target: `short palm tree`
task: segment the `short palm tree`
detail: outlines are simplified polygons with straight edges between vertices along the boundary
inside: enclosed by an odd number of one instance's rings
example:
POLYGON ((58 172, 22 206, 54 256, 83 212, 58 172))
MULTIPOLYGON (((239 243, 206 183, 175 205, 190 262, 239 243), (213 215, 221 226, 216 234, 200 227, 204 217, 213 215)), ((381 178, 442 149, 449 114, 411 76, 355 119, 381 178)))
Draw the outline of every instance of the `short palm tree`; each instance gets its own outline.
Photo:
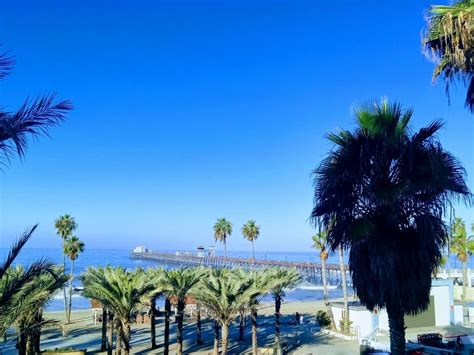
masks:
POLYGON ((138 310, 139 306, 147 300, 153 291, 153 287, 150 283, 145 272, 140 269, 133 272, 120 267, 113 268, 109 266, 103 269, 101 268, 89 268, 82 276, 84 290, 83 293, 86 297, 97 299, 108 309, 113 313, 117 332, 117 344, 118 354, 123 349, 125 354, 128 355, 130 351, 130 324, 133 313, 138 310))
POLYGON ((349 250, 349 264, 354 288, 361 302, 371 311, 376 307, 386 308, 389 317, 391 353, 396 355, 405 353, 405 336, 404 315, 419 313, 428 307, 432 272, 440 263, 443 249, 448 239, 448 229, 441 217, 453 198, 471 199, 471 194, 465 182, 464 170, 455 157, 443 149, 435 134, 443 125, 437 121, 415 132, 410 131, 409 125, 413 110, 403 110, 399 104, 391 104, 385 100, 356 110, 357 128, 353 131, 344 130, 327 136, 335 146, 315 171, 315 202, 312 214, 313 221, 321 221, 328 229, 328 244, 333 251, 340 246, 349 250))
POLYGON ((162 278, 162 287, 165 294, 174 304, 177 310, 177 354, 183 354, 183 326, 184 312, 186 304, 186 300, 190 295, 202 276, 201 269, 193 268, 180 268, 182 269, 164 270, 162 278))
POLYGON ((287 290, 292 288, 296 286, 301 280, 301 276, 296 269, 275 268, 277 269, 273 269, 270 276, 272 279, 273 284, 271 288, 271 293, 274 299, 275 305, 275 340, 277 344, 281 344, 280 333, 280 315, 281 305, 284 299, 287 290))
POLYGON ((47 259, 40 259, 35 261, 31 264, 21 273, 13 273, 10 271, 15 260, 24 246, 32 236, 37 226, 37 225, 25 231, 12 246, 9 251, 5 260, 0 265, 0 336, 3 336, 6 330, 15 323, 18 318, 30 309, 37 300, 29 297, 25 298, 24 293, 25 288, 29 285, 41 275, 47 272, 53 272, 54 266, 52 262, 47 259))
MULTIPOLYGON (((68 214, 64 214, 55 220, 54 225, 57 233, 60 237, 62 241, 63 259, 63 266, 66 271, 66 256, 65 247, 67 239, 71 237, 73 233, 77 228, 77 224, 74 218, 68 214)), ((63 291, 64 305, 65 312, 68 323, 70 322, 69 317, 70 317, 70 313, 68 309, 68 301, 66 291, 66 286, 63 291)))
MULTIPOLYGON (((21 313, 15 322, 18 336, 18 351, 20 355, 25 354, 33 354, 40 353, 40 343, 41 327, 52 322, 47 320, 43 319, 43 310, 47 303, 53 298, 54 294, 64 286, 68 279, 67 274, 66 276, 61 268, 55 267, 49 270, 46 270, 26 284, 21 290, 19 296, 23 299, 20 301, 29 305, 21 313)), ((15 278, 20 278, 24 275, 25 271, 21 265, 8 270, 8 277, 15 278)))
POLYGON ((255 240, 259 237, 260 233, 260 226, 256 224, 257 223, 253 220, 249 220, 248 222, 243 225, 242 230, 243 237, 252 242, 252 251, 253 259, 255 262, 255 251, 254 244, 255 240))
POLYGON ((258 325, 257 320, 258 315, 257 310, 260 303, 261 298, 270 293, 273 287, 278 286, 279 280, 274 278, 274 275, 271 269, 263 269, 265 270, 255 271, 247 274, 247 278, 249 278, 253 284, 254 292, 252 296, 248 301, 247 306, 250 311, 251 320, 252 324, 252 351, 253 355, 258 355, 258 334, 257 329, 258 325))
POLYGON ((460 0, 449 6, 443 5, 435 5, 430 8, 427 19, 428 25, 424 35, 423 44, 426 53, 429 58, 434 60, 437 64, 433 74, 434 79, 442 75, 446 83, 446 91, 448 92, 449 86, 453 81, 458 80, 465 83, 468 88, 465 102, 470 111, 474 113, 474 0, 460 0))
POLYGON ((461 218, 455 218, 451 228, 450 251, 455 254, 458 259, 462 264, 463 274, 463 290, 462 299, 465 300, 466 296, 466 287, 468 283, 467 263, 470 255, 474 252, 474 237, 468 237, 467 234, 465 223, 461 218))
POLYGON ((318 224, 319 230, 317 234, 313 235, 312 239, 313 241, 313 248, 319 251, 319 256, 321 261, 322 269, 323 296, 326 309, 326 311, 330 319, 331 325, 330 325, 332 330, 336 329, 333 314, 329 302, 326 265, 329 256, 327 242, 327 234, 326 230, 322 229, 320 224, 318 224))
POLYGON ((213 228, 214 230, 214 237, 216 241, 220 241, 223 242, 224 246, 225 257, 227 257, 227 252, 226 245, 227 237, 231 235, 232 233, 232 224, 224 218, 218 218, 213 228))
MULTIPOLYGON (((229 324, 234 320, 242 306, 255 296, 255 291, 252 279, 243 279, 237 276, 236 271, 225 269, 213 269, 208 271, 207 275, 201 278, 200 286, 196 288, 194 296, 199 300, 212 316, 220 325, 222 330, 222 354, 225 355, 228 351, 228 346, 229 324)), ((214 354, 218 354, 218 344, 215 340, 214 345, 214 354)))

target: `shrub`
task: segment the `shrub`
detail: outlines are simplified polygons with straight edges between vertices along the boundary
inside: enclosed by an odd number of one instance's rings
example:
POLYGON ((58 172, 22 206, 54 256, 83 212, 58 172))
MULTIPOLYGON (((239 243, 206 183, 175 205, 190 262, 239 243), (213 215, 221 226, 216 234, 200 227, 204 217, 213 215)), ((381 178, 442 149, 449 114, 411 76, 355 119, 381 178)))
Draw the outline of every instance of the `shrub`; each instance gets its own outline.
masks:
POLYGON ((330 326, 330 319, 326 312, 321 310, 319 310, 316 315, 316 319, 321 327, 325 328, 329 326, 330 326))

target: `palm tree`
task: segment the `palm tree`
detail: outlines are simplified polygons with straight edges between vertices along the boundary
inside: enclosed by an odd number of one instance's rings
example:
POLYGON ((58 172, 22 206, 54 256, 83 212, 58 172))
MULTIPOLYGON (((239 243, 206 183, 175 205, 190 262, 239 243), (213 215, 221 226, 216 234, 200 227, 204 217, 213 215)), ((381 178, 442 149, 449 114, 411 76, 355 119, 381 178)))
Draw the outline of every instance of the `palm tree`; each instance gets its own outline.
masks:
MULTIPOLYGON (((248 278, 244 279, 238 277, 236 271, 225 269, 213 269, 208 271, 208 275, 201 278, 200 287, 195 289, 194 295, 206 308, 215 320, 215 325, 219 324, 222 329, 222 355, 227 354, 228 348, 228 332, 229 324, 234 320, 242 306, 248 302, 255 294, 255 291, 252 280, 248 278)), ((214 341, 214 354, 218 355, 218 342, 214 341)), ((215 326, 214 331, 218 330, 215 326)))
MULTIPOLYGON (((44 271, 26 284, 19 292, 18 296, 22 298, 22 302, 28 303, 28 307, 23 310, 15 322, 18 336, 18 350, 19 354, 27 354, 40 353, 40 338, 42 326, 53 322, 43 319, 43 311, 45 306, 53 297, 57 290, 62 288, 68 279, 61 268, 56 267, 44 271)), ((20 265, 14 268, 10 268, 7 272, 7 278, 21 278, 24 274, 26 270, 20 265)))
POLYGON ((428 307, 432 272, 440 263, 443 247, 448 239, 448 230, 442 218, 445 210, 453 198, 471 199, 471 194, 465 183, 465 173, 461 165, 450 153, 443 149, 435 135, 442 125, 438 120, 412 134, 409 125, 413 110, 403 110, 400 105, 383 102, 356 109, 357 128, 353 132, 345 130, 327 136, 336 145, 315 171, 315 194, 312 215, 313 221, 321 221, 328 229, 328 243, 332 251, 341 246, 349 251, 349 264, 354 288, 362 304, 372 311, 375 307, 386 308, 389 317, 391 353, 396 355, 405 353, 405 336, 404 315, 420 313, 428 307))
POLYGON ((156 349, 157 348, 156 339, 156 301, 163 293, 164 288, 163 284, 164 270, 161 268, 154 268, 146 270, 147 276, 149 281, 154 289, 150 294, 149 307, 150 305, 150 318, 151 316, 150 326, 151 348, 156 349))
POLYGON ((446 90, 449 98, 449 85, 455 81, 458 80, 464 83, 468 86, 465 104, 474 113, 474 0, 461 0, 450 6, 440 5, 431 6, 427 18, 427 29, 424 35, 423 44, 425 51, 427 57, 435 62, 437 65, 433 73, 433 80, 442 75, 446 84, 446 90))
POLYGON ((249 307, 252 324, 252 351, 253 355, 257 355, 258 351, 258 346, 257 319, 257 310, 260 303, 260 299, 264 296, 269 293, 272 287, 278 286, 278 279, 274 279, 274 275, 271 269, 267 269, 256 272, 249 273, 247 277, 253 282, 254 292, 251 298, 249 299, 247 307, 249 307))
POLYGON ((301 280, 301 276, 296 269, 275 268, 277 269, 273 269, 271 277, 273 280, 273 284, 271 289, 271 293, 274 299, 275 303, 275 340, 277 344, 280 344, 280 313, 281 305, 284 299, 287 290, 297 285, 301 280))
POLYGON ((85 246, 83 242, 79 240, 79 238, 75 236, 71 236, 70 238, 66 239, 64 246, 64 254, 68 256, 71 261, 70 275, 69 282, 69 300, 67 316, 67 321, 69 324, 71 320, 72 298, 72 291, 74 276, 74 261, 78 258, 79 254, 83 252, 85 246))
POLYGON ((326 262, 329 256, 327 248, 327 232, 321 229, 321 225, 319 225, 319 232, 312 237, 313 241, 313 248, 314 248, 320 251, 319 256, 321 261, 322 271, 323 295, 327 313, 330 319, 331 325, 331 330, 335 330, 335 324, 333 315, 332 310, 330 306, 328 292, 327 277, 326 266, 326 262))
POLYGON ((117 334, 117 342, 116 346, 118 355, 123 348, 125 355, 130 353, 130 323, 132 315, 139 307, 144 302, 149 298, 154 289, 150 283, 145 272, 140 269, 133 272, 128 271, 121 267, 113 268, 109 266, 105 268, 88 268, 82 276, 83 284, 84 288, 83 293, 86 297, 97 299, 108 309, 113 313, 117 334))
POLYGON ((466 287, 468 283, 467 263, 470 255, 474 252, 474 238, 467 236, 466 228, 465 223, 461 218, 455 218, 451 229, 451 233, 450 250, 455 254, 458 259, 462 264, 463 276, 463 289, 462 300, 465 300, 466 296, 466 287))
POLYGON ((256 224, 257 223, 253 220, 249 220, 246 224, 243 225, 242 230, 243 237, 252 242, 252 251, 253 259, 255 262, 255 255, 254 242, 258 237, 260 234, 260 226, 256 224))
MULTIPOLYGON (((45 95, 32 100, 27 99, 17 111, 3 111, 4 105, 0 111, 0 154, 3 158, 2 164, 4 165, 9 162, 12 157, 16 155, 23 158, 28 146, 28 137, 36 137, 40 135, 48 135, 49 128, 57 125, 62 122, 65 118, 66 113, 72 109, 72 105, 68 100, 57 101, 54 95, 45 95)), ((5 53, 0 53, 0 79, 4 79, 11 71, 14 63, 14 58, 5 53)))
POLYGON ((214 230, 214 236, 216 241, 220 241, 223 242, 224 246, 225 253, 225 257, 227 257, 226 244, 227 237, 231 235, 232 233, 232 224, 224 218, 218 218, 213 228, 214 230))
POLYGON ((202 275, 201 270, 200 269, 180 268, 182 269, 165 270, 163 273, 162 283, 163 291, 167 296, 175 305, 177 309, 177 338, 178 354, 183 354, 183 326, 184 312, 187 298, 189 297, 193 289, 199 281, 202 275))
POLYGON ((0 336, 3 336, 6 330, 16 322, 19 317, 33 307, 37 300, 33 297, 24 297, 24 289, 45 272, 53 272, 54 266, 52 262, 48 259, 43 258, 35 261, 31 264, 21 273, 13 273, 10 271, 15 260, 24 246, 32 236, 38 225, 36 225, 25 231, 11 247, 6 258, 0 265, 0 336))
POLYGON ((343 249, 341 245, 338 247, 339 255, 339 263, 341 275, 341 282, 343 290, 344 317, 342 319, 342 332, 346 334, 350 334, 350 317, 348 302, 347 283, 346 276, 346 272, 343 253, 343 249))
MULTIPOLYGON (((65 247, 67 239, 70 237, 77 228, 77 224, 74 218, 68 214, 64 214, 55 220, 54 224, 57 234, 61 237, 62 241, 63 259, 63 266, 66 271, 66 256, 65 247)), ((63 291, 64 306, 66 317, 69 324, 69 318, 68 303, 66 291, 66 286, 63 291)))
MULTIPOLYGON (((48 135, 49 128, 57 125, 63 121, 67 112, 72 109, 71 103, 66 100, 57 102, 54 95, 47 95, 31 100, 25 100, 21 107, 15 111, 3 111, 4 105, 0 109, 0 164, 5 166, 15 155, 22 159, 28 147, 28 138, 43 135, 48 135)), ((28 308, 28 302, 22 302, 17 296, 26 284, 45 270, 49 270, 54 265, 47 259, 40 259, 34 262, 27 268, 22 276, 6 282, 4 278, 8 270, 23 247, 30 238, 37 226, 27 230, 12 246, 5 260, 0 266, 0 282, 3 288, 0 297, 0 335, 4 334, 5 330, 14 323, 23 310, 28 308)), ((6 53, 0 53, 0 79, 4 79, 11 72, 15 59, 6 53)))

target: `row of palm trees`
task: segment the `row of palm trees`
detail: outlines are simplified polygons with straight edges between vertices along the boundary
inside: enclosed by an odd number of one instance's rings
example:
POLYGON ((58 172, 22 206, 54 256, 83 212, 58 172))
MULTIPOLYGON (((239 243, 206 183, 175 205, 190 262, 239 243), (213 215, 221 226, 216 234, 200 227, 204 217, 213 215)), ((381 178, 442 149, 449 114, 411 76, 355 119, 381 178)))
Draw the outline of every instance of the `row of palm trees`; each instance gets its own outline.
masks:
POLYGON ((176 337, 178 354, 183 354, 183 322, 186 303, 191 297, 197 301, 196 329, 197 336, 195 341, 199 344, 203 343, 201 313, 204 308, 214 321, 214 353, 218 355, 219 341, 221 337, 221 354, 227 354, 229 344, 229 326, 239 315, 239 340, 243 340, 243 318, 249 314, 252 322, 252 352, 257 355, 257 313, 259 302, 263 296, 271 294, 275 302, 275 341, 280 344, 280 309, 286 290, 300 282, 300 276, 295 269, 268 269, 253 271, 223 269, 185 268, 168 270, 156 268, 146 270, 140 269, 130 271, 120 267, 115 268, 109 267, 88 268, 81 276, 85 296, 101 301, 103 308, 102 351, 112 352, 115 332, 115 347, 118 354, 122 351, 127 355, 130 351, 130 326, 133 315, 145 304, 151 306, 151 349, 156 348, 155 307, 157 297, 163 297, 165 301, 164 334, 164 353, 169 354, 169 337, 171 304, 176 308, 176 337))
MULTIPOLYGON (((216 222, 213 227, 215 240, 224 243, 224 254, 227 258, 227 238, 231 235, 233 230, 232 223, 225 218, 218 218, 216 222)), ((260 226, 253 220, 249 220, 241 227, 242 234, 248 241, 252 242, 252 252, 253 260, 255 260, 255 251, 254 244, 255 240, 259 237, 260 233, 260 226)))

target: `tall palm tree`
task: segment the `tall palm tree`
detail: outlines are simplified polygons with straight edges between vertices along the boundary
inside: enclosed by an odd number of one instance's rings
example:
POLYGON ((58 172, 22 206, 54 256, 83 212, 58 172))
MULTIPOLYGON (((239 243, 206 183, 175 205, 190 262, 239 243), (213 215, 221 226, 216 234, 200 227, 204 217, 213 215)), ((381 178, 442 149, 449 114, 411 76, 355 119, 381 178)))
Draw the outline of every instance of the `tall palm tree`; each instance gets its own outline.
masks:
POLYGON ((177 354, 183 354, 183 326, 184 312, 187 298, 190 296, 193 289, 199 281, 202 275, 201 269, 181 268, 180 269, 166 270, 163 273, 162 283, 163 291, 174 304, 177 309, 177 354))
MULTIPOLYGON (((57 233, 61 238, 62 242, 63 258, 63 266, 66 271, 66 256, 65 247, 67 239, 73 235, 73 233, 77 228, 77 224, 74 218, 68 214, 64 214, 55 220, 54 225, 57 233)), ((65 315, 66 313, 66 319, 69 319, 68 302, 66 290, 65 286, 63 292, 65 315)))
POLYGON ((328 230, 328 243, 333 251, 340 246, 349 250, 349 265, 355 290, 361 302, 371 311, 376 307, 386 308, 389 317, 391 353, 395 355, 404 354, 405 342, 404 315, 420 313, 428 307, 432 272, 441 260, 442 250, 448 239, 447 227, 442 218, 445 210, 455 198, 471 199, 471 194, 465 182, 465 173, 459 162, 447 151, 443 149, 435 134, 443 126, 438 120, 416 132, 410 130, 409 125, 413 110, 403 110, 400 105, 383 101, 356 110, 357 128, 353 131, 344 130, 327 136, 335 146, 315 171, 315 192, 312 218, 316 221, 322 221, 328 230))
POLYGON ((252 251, 253 259, 255 262, 255 255, 254 242, 258 237, 260 234, 260 226, 256 224, 257 223, 253 220, 249 220, 248 222, 243 225, 242 230, 243 237, 252 242, 252 251))
MULTIPOLYGON (((55 267, 49 270, 46 270, 26 284, 21 290, 19 295, 23 302, 27 303, 28 307, 23 309, 20 315, 15 322, 18 336, 18 350, 19 354, 33 354, 40 353, 40 338, 42 326, 52 322, 47 320, 43 319, 43 311, 45 306, 53 297, 57 290, 61 289, 69 278, 64 273, 62 268, 55 267)), ((20 278, 25 274, 25 269, 20 265, 14 268, 10 268, 7 272, 9 278, 20 278)))
POLYGON ((330 319, 331 330, 335 330, 335 324, 333 315, 331 307, 330 307, 328 291, 327 278, 326 263, 328 259, 329 255, 327 248, 327 232, 321 229, 321 225, 319 223, 319 230, 317 234, 313 235, 312 239, 313 241, 313 248, 314 248, 320 251, 319 256, 321 261, 322 269, 323 296, 326 309, 326 311, 330 319))
POLYGON ((85 246, 83 242, 79 240, 79 238, 75 236, 71 236, 70 238, 66 239, 64 246, 64 254, 68 256, 71 261, 70 273, 69 284, 69 300, 67 316, 67 321, 69 324, 71 320, 72 298, 72 292, 74 276, 74 261, 78 258, 79 254, 83 252, 85 246))
POLYGON ((467 93, 465 103, 472 113, 474 110, 474 0, 461 0, 449 6, 443 5, 435 5, 431 7, 428 13, 427 20, 428 25, 424 35, 423 44, 427 57, 433 60, 437 65, 433 73, 433 80, 442 75, 446 84, 446 91, 449 96, 449 85, 457 80, 461 81, 467 85, 467 93))
POLYGON ((338 248, 339 254, 339 263, 341 275, 341 283, 343 290, 344 317, 342 319, 342 332, 346 334, 350 334, 350 316, 348 302, 347 281, 346 277, 346 273, 343 250, 341 244, 338 248))
POLYGON ((231 235, 232 233, 232 224, 224 218, 218 218, 213 228, 214 230, 214 236, 216 241, 221 241, 224 245, 225 257, 227 257, 227 252, 226 245, 227 237, 231 235))
MULTIPOLYGON (((213 269, 208 271, 207 275, 201 278, 200 288, 196 288, 194 296, 203 304, 215 320, 220 324, 222 331, 222 355, 227 354, 228 348, 229 325, 236 317, 242 305, 247 303, 255 294, 255 290, 251 279, 243 279, 239 277, 234 270, 224 269, 213 269)), ((214 342, 214 354, 218 355, 218 343, 214 342)))
POLYGON ((133 272, 120 267, 113 268, 109 266, 105 268, 88 268, 82 276, 83 284, 83 294, 87 297, 98 299, 106 308, 113 312, 117 334, 117 342, 116 346, 118 355, 123 348, 125 355, 130 353, 130 323, 132 315, 139 307, 143 303, 150 297, 150 293, 153 292, 153 287, 150 283, 145 272, 140 269, 133 272))
POLYGON ((271 289, 271 293, 274 299, 275 303, 275 340, 277 344, 281 344, 280 333, 280 315, 281 305, 284 299, 287 290, 292 288, 296 286, 301 280, 301 276, 296 269, 275 268, 277 269, 273 269, 271 276, 273 284, 271 289))
POLYGON ((455 254, 458 259, 462 264, 463 276, 463 290, 462 299, 465 300, 466 296, 466 287, 468 283, 467 263, 470 255, 474 252, 474 238, 467 236, 467 233, 465 223, 461 218, 455 218, 454 223, 453 221, 451 232, 450 251, 455 254))

